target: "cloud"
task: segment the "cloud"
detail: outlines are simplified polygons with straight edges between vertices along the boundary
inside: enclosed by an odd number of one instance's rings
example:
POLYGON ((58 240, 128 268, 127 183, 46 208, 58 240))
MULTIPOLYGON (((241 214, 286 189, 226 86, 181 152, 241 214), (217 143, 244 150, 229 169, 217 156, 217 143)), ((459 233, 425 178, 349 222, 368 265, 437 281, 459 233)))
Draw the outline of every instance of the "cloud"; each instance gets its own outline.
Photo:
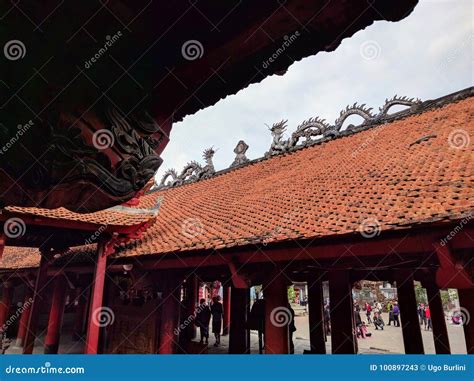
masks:
POLYGON ((410 16, 398 23, 379 21, 345 41, 333 52, 323 52, 293 64, 284 76, 272 76, 239 92, 196 114, 188 117, 173 127, 170 142, 162 155, 164 162, 157 174, 159 180, 165 170, 173 167, 180 171, 187 161, 195 160, 202 161, 202 151, 211 145, 219 149, 214 158, 216 169, 227 168, 234 158, 233 148, 241 138, 251 146, 246 154, 250 158, 261 157, 270 145, 271 137, 266 126, 283 119, 288 119, 288 132, 292 132, 301 121, 313 116, 321 116, 332 123, 344 107, 355 102, 365 103, 376 110, 387 99, 395 94, 421 98, 425 100, 439 97, 473 85, 472 61, 473 28, 472 23, 472 4, 470 0, 452 1, 427 1, 421 1, 410 16), (379 48, 374 59, 367 59, 360 51, 369 41, 379 48))

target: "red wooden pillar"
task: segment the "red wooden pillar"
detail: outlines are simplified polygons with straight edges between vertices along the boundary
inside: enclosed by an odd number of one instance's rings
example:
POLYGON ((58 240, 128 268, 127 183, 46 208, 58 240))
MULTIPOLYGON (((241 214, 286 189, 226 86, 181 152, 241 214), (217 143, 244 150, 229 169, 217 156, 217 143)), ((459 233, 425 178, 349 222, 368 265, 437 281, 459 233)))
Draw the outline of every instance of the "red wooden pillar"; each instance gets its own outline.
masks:
POLYGON ((436 354, 451 354, 449 339, 446 324, 446 320, 439 289, 433 281, 429 280, 424 285, 426 289, 431 317, 433 334, 435 348, 436 354))
POLYGON ((22 311, 20 319, 19 324, 16 341, 16 346, 21 347, 23 346, 29 319, 30 317, 33 298, 33 290, 29 284, 25 284, 25 290, 24 301, 22 307, 22 311))
POLYGON ((181 283, 179 279, 170 277, 166 281, 163 292, 163 300, 161 304, 160 335, 158 354, 172 354, 177 353, 179 340, 179 335, 176 335, 180 320, 180 299, 181 283))
POLYGON ((227 335, 229 334, 229 330, 231 318, 231 287, 229 286, 224 286, 223 299, 223 306, 224 310, 223 321, 223 334, 221 335, 227 335))
POLYGON ((474 354, 474 289, 458 289, 459 300, 462 313, 463 317, 464 333, 466 343, 467 353, 470 354, 474 354))
POLYGON ((3 329, 2 328, 6 322, 9 316, 9 312, 11 305, 13 294, 13 286, 11 282, 7 281, 3 283, 2 292, 2 299, 0 303, 0 329, 3 329))
POLYGON ((47 272, 52 256, 51 249, 41 250, 41 258, 33 293, 33 299, 29 316, 28 323, 24 339, 23 354, 33 354, 34 345, 36 338, 37 325, 41 308, 46 301, 45 288, 47 284, 47 272))
MULTIPOLYGON (((246 354, 250 353, 250 338, 249 336, 250 332, 246 329, 247 315, 249 302, 249 289, 245 288, 232 288, 231 292, 232 296, 230 300, 230 313, 231 321, 229 327, 229 354, 246 354)), ((225 301, 224 312, 227 307, 227 303, 225 301)))
POLYGON ((98 354, 100 333, 101 329, 100 322, 98 318, 101 314, 101 311, 103 307, 103 302, 107 257, 104 250, 106 243, 105 241, 101 241, 98 245, 97 250, 97 259, 93 281, 93 289, 92 289, 88 323, 87 328, 87 333, 84 351, 85 354, 98 354))
POLYGON ((50 313, 49 318, 44 351, 45 354, 57 354, 58 352, 60 337, 66 299, 67 284, 63 275, 58 275, 54 281, 54 288, 50 313))
POLYGON ((264 286, 263 291, 265 302, 265 333, 264 337, 265 345, 265 354, 288 354, 290 349, 289 342, 289 330, 288 326, 291 316, 288 308, 287 281, 284 275, 277 269, 273 273, 264 286))
POLYGON ((6 239, 5 235, 3 231, 1 231, 0 234, 0 260, 2 259, 3 253, 5 247, 5 243, 6 239))
POLYGON ((330 306, 331 334, 332 354, 355 354, 357 351, 357 342, 354 323, 354 313, 351 283, 348 270, 331 270, 329 274, 330 306))
POLYGON ((307 280, 308 290, 308 299, 309 319, 310 343, 311 353, 318 354, 326 354, 323 308, 323 297, 322 280, 320 275, 316 275, 316 278, 311 278, 307 280))
POLYGON ((400 315, 405 351, 406 354, 423 354, 424 352, 421 330, 417 310, 417 305, 414 287, 413 270, 407 269, 398 269, 396 272, 396 278, 398 302, 400 310, 400 315))

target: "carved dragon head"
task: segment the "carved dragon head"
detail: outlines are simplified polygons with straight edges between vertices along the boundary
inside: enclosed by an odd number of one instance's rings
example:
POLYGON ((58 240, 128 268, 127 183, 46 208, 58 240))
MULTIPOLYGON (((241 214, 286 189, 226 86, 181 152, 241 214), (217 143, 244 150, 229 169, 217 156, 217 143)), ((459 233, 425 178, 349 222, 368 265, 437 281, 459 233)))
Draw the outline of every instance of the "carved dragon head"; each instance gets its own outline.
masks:
POLYGON ((287 125, 287 120, 283 120, 279 122, 272 125, 269 129, 271 132, 272 136, 278 140, 281 138, 286 130, 287 125))
POLYGON ((209 162, 213 157, 216 151, 213 147, 211 147, 203 151, 203 159, 207 162, 209 162))

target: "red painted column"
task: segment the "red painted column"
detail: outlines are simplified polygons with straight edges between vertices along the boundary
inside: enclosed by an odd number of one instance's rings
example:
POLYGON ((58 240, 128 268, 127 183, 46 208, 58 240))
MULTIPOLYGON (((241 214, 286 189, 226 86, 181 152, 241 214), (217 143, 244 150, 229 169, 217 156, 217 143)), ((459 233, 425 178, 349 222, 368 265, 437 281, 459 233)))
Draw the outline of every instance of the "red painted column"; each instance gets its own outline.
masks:
POLYGON ((264 337, 265 347, 265 354, 289 354, 289 330, 288 325, 290 317, 290 312, 288 308, 287 281, 284 275, 276 268, 264 286, 263 291, 265 302, 265 333, 264 337))
POLYGON ((33 290, 29 284, 25 285, 25 290, 24 301, 22 307, 22 311, 17 334, 16 345, 18 348, 23 346, 29 320, 31 312, 31 308, 33 299, 33 290))
POLYGON ((178 328, 180 319, 180 299, 181 283, 178 278, 168 278, 163 291, 163 300, 161 304, 160 335, 158 354, 172 354, 177 353, 179 340, 179 335, 176 335, 176 329, 178 328))
POLYGON ((52 255, 50 250, 41 250, 41 258, 39 268, 37 274, 33 295, 33 299, 29 316, 27 329, 25 334, 23 350, 23 354, 33 354, 34 345, 36 338, 37 323, 38 323, 40 311, 42 306, 47 300, 45 293, 45 287, 47 284, 47 272, 51 259, 52 255))
POLYGON ((1 230, 3 231, 0 233, 0 261, 2 258, 5 246, 6 238, 2 228, 1 230))
MULTIPOLYGON (((194 317, 195 313, 198 295, 198 282, 196 274, 192 274, 187 278, 186 283, 186 319, 190 317, 194 317)), ((196 327, 194 323, 186 325, 186 337, 189 341, 196 337, 196 327)))
POLYGON ((357 351, 357 347, 354 322, 354 312, 352 294, 352 289, 348 270, 330 270, 329 275, 330 307, 331 333, 331 342, 332 354, 355 354, 357 351))
POLYGON ((429 281, 424 284, 426 289, 431 316, 433 335, 434 343, 436 354, 451 354, 449 339, 446 324, 446 320, 439 289, 433 281, 429 281))
POLYGON ((402 329, 404 345, 406 354, 424 354, 424 350, 417 308, 416 296, 415 294, 414 287, 413 270, 409 269, 399 269, 395 271, 396 277, 398 303, 400 310, 400 317, 402 329))
POLYGON ((308 288, 308 299, 310 342, 311 353, 316 354, 326 354, 324 325, 323 308, 323 299, 322 280, 319 274, 315 277, 311 277, 307 282, 308 288))
POLYGON ((459 300, 462 314, 463 316, 463 321, 465 341, 466 341, 467 354, 474 354, 474 289, 458 289, 459 300))
POLYGON ((0 303, 0 329, 3 329, 2 328, 6 322, 9 316, 9 312, 11 305, 13 294, 13 285, 9 282, 5 282, 3 283, 2 294, 2 299, 0 303))
POLYGON ((54 281, 54 288, 50 313, 49 318, 44 351, 45 354, 57 354, 58 352, 60 337, 66 299, 67 283, 63 275, 58 275, 54 281))
MULTIPOLYGON (((232 296, 230 300, 231 302, 230 308, 231 308, 230 314, 231 320, 229 328, 229 354, 245 354, 250 353, 250 345, 249 330, 246 329, 247 316, 249 307, 249 288, 235 288, 233 287, 231 292, 232 296)), ((224 305, 224 313, 226 307, 224 305)))
POLYGON ((103 307, 103 302, 105 279, 107 257, 105 254, 104 249, 106 242, 102 241, 98 244, 97 251, 97 259, 93 281, 93 289, 91 294, 91 298, 88 323, 87 328, 87 333, 84 351, 85 354, 97 354, 98 350, 101 326, 98 318, 101 314, 101 311, 103 307))
POLYGON ((224 314, 223 317, 223 335, 227 335, 229 334, 229 330, 231 319, 231 287, 229 286, 224 286, 223 301, 224 314))

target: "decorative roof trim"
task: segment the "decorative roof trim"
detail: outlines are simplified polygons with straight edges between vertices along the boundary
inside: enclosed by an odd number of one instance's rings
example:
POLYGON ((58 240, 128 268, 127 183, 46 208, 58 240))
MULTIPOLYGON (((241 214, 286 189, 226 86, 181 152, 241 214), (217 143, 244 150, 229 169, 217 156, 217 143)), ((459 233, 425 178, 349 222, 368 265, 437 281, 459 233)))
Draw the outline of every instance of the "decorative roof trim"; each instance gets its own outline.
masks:
MULTIPOLYGON (((248 146, 244 141, 240 140, 234 150, 236 157, 233 163, 227 168, 217 171, 207 165, 203 168, 196 162, 189 163, 178 176, 174 169, 167 170, 161 181, 152 191, 156 191, 190 183, 224 174, 236 169, 259 162, 280 154, 291 153, 295 151, 342 137, 348 136, 384 124, 390 123, 399 120, 470 97, 474 95, 474 87, 470 87, 436 99, 423 101, 417 98, 400 97, 396 95, 392 98, 386 99, 384 104, 379 109, 379 114, 373 114, 372 108, 367 108, 365 104, 359 105, 355 103, 341 111, 333 125, 328 124, 325 120, 318 117, 311 118, 302 122, 287 140, 282 139, 287 127, 287 120, 283 120, 268 127, 272 135, 272 142, 270 148, 263 157, 250 160, 245 156, 248 146), (342 128, 346 119, 352 115, 360 115, 364 120, 360 125, 355 126, 351 124, 343 131, 342 128), (389 114, 389 110, 396 105, 408 106, 408 109, 389 114), (193 166, 197 166, 196 175, 190 175, 184 176, 193 166), (239 157, 238 148, 243 142, 242 152, 239 157), (171 176, 172 180, 165 182, 171 176)), ((206 154, 212 153, 209 159, 211 164, 215 151, 211 148, 205 151, 203 155, 207 163, 206 154)))

